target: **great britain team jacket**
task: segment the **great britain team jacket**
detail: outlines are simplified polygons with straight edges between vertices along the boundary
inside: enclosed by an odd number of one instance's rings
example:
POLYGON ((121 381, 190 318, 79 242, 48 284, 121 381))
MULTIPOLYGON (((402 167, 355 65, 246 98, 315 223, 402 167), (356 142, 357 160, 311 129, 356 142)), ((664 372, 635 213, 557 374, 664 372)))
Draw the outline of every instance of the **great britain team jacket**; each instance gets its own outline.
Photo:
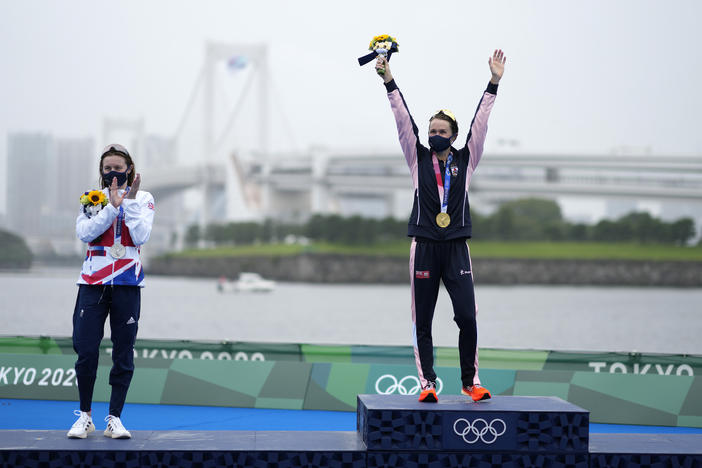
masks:
MULTIPOLYGON (((126 247, 126 254, 117 260, 110 255, 109 248, 114 244, 116 224, 120 210, 109 203, 95 215, 90 217, 81 211, 76 220, 76 233, 78 238, 88 244, 87 252, 77 284, 143 286, 144 274, 140 257, 141 246, 149 239, 152 228, 154 215, 154 197, 148 192, 139 190, 135 198, 122 200, 123 216, 121 223, 121 244, 126 247)), ((109 191, 106 187, 103 191, 109 200, 109 191)))

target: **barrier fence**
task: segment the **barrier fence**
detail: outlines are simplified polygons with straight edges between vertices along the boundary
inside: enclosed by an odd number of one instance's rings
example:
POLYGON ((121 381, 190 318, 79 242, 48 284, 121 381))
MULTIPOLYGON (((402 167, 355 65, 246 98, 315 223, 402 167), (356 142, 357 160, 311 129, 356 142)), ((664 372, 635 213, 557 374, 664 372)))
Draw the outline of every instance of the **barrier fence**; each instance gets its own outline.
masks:
MULTIPOLYGON (((191 342, 187 341, 138 340, 136 348, 136 369, 128 397, 130 403, 173 404, 264 408, 354 411, 358 394, 416 395, 419 387, 410 347, 326 346, 287 344, 191 342)), ((590 410, 590 421, 596 423, 702 427, 702 358, 697 356, 608 353, 569 353, 546 351, 481 350, 480 378, 494 395, 555 396, 590 410)), ((75 358, 69 338, 0 337, 0 398, 76 400, 75 358)), ((438 348, 436 354, 439 395, 460 395, 460 375, 456 349, 438 348)), ((110 341, 103 341, 94 399, 98 401, 109 401, 110 341)))
MULTIPOLYGON (((341 362, 363 364, 376 363, 414 365, 414 355, 411 346, 322 345, 283 343, 223 342, 138 339, 135 346, 135 356, 136 360, 153 359, 181 359, 257 361, 341 362)), ((693 376, 702 375, 702 356, 689 355, 606 352, 573 352, 534 350, 516 350, 480 348, 480 368, 520 370, 562 370, 628 374, 693 376)), ((0 354, 74 354, 70 337, 0 337, 0 354)), ((434 359, 437 366, 459 366, 458 348, 435 347, 434 359)), ((109 356, 112 350, 110 339, 104 339, 101 344, 101 354, 109 356)))

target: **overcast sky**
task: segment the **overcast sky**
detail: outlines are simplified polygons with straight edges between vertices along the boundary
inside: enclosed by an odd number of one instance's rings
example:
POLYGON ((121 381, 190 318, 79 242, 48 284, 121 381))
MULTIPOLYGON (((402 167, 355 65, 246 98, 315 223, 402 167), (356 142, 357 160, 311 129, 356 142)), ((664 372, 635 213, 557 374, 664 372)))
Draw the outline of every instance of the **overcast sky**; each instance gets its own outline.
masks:
POLYGON ((273 149, 305 149, 315 144, 335 149, 398 150, 394 124, 381 82, 369 65, 360 68, 355 59, 364 54, 371 37, 386 32, 398 38, 401 52, 390 61, 396 79, 424 136, 429 115, 438 108, 452 108, 465 130, 490 75, 487 60, 494 48, 503 48, 508 59, 491 119, 486 151, 506 151, 499 140, 518 141, 517 151, 608 153, 623 145, 635 152, 702 155, 702 132, 699 128, 702 104, 701 1, 443 1, 256 1, 70 1, 0 0, 0 186, 0 210, 4 208, 6 133, 37 130, 59 137, 91 136, 101 145, 102 117, 144 118, 147 132, 170 136, 176 131, 202 65, 206 40, 228 43, 266 43, 269 47, 270 78, 274 87, 270 136, 273 149))

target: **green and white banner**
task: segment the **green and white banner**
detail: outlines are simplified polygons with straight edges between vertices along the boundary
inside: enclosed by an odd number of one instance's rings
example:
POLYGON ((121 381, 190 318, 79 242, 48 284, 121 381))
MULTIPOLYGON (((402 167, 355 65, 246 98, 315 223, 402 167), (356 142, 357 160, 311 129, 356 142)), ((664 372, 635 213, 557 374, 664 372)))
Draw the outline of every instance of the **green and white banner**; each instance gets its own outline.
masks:
MULTIPOLYGON (((127 401, 133 403, 170 404, 265 408, 355 411, 356 394, 415 394, 419 391, 415 365, 390 363, 314 362, 287 360, 249 360, 197 358, 191 359, 139 358, 127 401)), ((674 363, 671 371, 663 374, 584 370, 580 371, 540 369, 535 370, 493 369, 481 367, 480 376, 484 385, 497 395, 526 395, 557 396, 589 410, 592 422, 619 424, 635 424, 702 427, 702 376, 676 375, 674 363)), ((0 398, 77 400, 78 395, 73 367, 75 356, 61 353, 33 354, 1 353, 0 358, 0 398)), ((460 395, 460 378, 458 366, 437 367, 439 395, 460 395)), ((109 401, 108 377, 111 363, 109 355, 105 353, 100 360, 94 400, 109 401)))
MULTIPOLYGON (((202 341, 138 339, 135 348, 135 356, 139 362, 150 359, 232 360, 237 361, 293 361, 313 363, 337 363, 414 365, 414 356, 411 346, 322 345, 236 342, 210 342, 202 341)), ((599 353, 534 350, 509 350, 480 348, 480 366, 485 369, 536 370, 558 370, 600 373, 674 376, 702 376, 702 356, 629 353, 599 353)), ((74 354, 71 339, 67 337, 0 337, 0 354, 74 354)), ((437 366, 455 367, 459 365, 457 348, 436 347, 435 352, 435 362, 437 366)), ((101 346, 102 356, 109 356, 112 350, 111 341, 104 339, 101 346)))

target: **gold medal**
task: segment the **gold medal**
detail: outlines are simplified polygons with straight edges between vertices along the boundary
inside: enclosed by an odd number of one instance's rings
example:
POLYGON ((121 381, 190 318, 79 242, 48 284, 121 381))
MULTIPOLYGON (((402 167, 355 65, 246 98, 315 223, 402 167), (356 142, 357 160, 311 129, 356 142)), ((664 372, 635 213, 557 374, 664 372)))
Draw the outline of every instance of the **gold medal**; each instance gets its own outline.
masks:
POLYGON ((450 217, 447 213, 443 212, 440 213, 436 215, 436 223, 439 227, 444 228, 446 228, 450 223, 451 222, 450 217))

